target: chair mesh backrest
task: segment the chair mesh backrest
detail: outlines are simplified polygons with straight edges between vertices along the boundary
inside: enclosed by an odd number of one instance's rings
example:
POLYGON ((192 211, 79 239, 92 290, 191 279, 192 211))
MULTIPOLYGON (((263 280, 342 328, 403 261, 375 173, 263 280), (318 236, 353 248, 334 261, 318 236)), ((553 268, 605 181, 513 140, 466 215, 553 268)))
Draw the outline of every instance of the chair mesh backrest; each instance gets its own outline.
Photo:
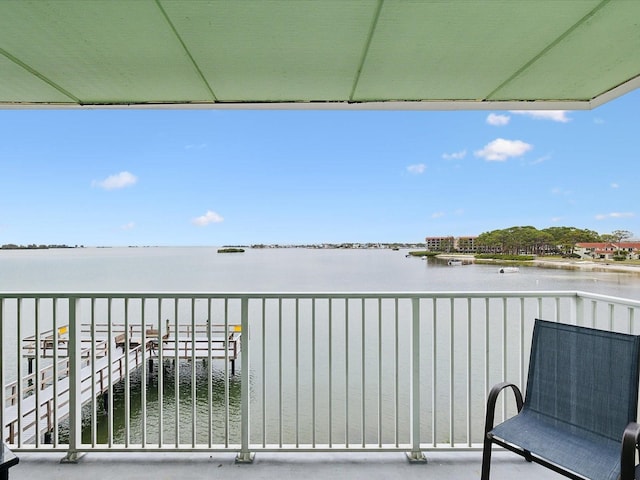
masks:
POLYGON ((526 393, 525 407, 565 424, 576 425, 619 442, 627 423, 636 420, 638 396, 638 369, 640 346, 640 336, 636 336, 550 322, 536 319, 533 336, 526 393))

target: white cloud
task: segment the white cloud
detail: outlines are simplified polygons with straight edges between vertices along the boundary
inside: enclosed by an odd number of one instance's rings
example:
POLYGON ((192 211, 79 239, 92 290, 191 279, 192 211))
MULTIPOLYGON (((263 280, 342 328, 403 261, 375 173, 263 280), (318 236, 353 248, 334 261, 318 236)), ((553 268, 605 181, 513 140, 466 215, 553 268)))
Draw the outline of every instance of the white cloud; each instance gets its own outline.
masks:
POLYGON ((519 110, 517 111, 512 111, 509 113, 515 114, 522 115, 530 117, 534 119, 545 120, 550 120, 556 122, 566 123, 572 120, 566 115, 568 111, 560 110, 519 110))
POLYGON ((551 155, 545 155, 543 156, 538 158, 534 160, 529 164, 533 165, 536 165, 544 162, 550 159, 551 159, 551 155))
POLYGON ((561 221, 564 218, 562 217, 552 217, 551 220, 553 223, 557 223, 561 221))
POLYGON ((435 218, 433 219, 444 217, 445 215, 445 213, 443 212, 434 212, 431 216, 431 218, 435 218))
POLYGON ((212 223, 219 223, 223 222, 224 218, 217 213, 209 210, 206 214, 195 218, 192 220, 192 223, 198 226, 206 226, 212 223))
POLYGON ((614 182, 615 183, 611 183, 611 188, 615 189, 619 188, 619 184, 614 182))
POLYGON ((490 125, 497 126, 503 126, 508 124, 510 120, 510 117, 506 115, 501 115, 493 113, 489 114, 486 120, 486 123, 490 125))
POLYGON ((415 165, 410 165, 407 167, 407 171, 413 174, 420 174, 424 173, 426 169, 426 165, 424 164, 413 164, 415 165))
POLYGON ((557 195, 568 196, 573 194, 574 193, 570 190, 565 190, 559 187, 556 187, 551 190, 552 194, 557 195))
POLYGON ((595 219, 599 220, 603 220, 609 218, 625 218, 634 217, 635 215, 634 213, 630 212, 611 212, 613 213, 603 214, 599 214, 595 216, 595 219))
POLYGON ((443 159, 450 160, 458 160, 462 159, 466 157, 467 151, 465 150, 460 150, 462 151, 451 153, 444 153, 442 156, 443 159))
POLYGON ((199 150, 206 149, 208 145, 206 143, 202 143, 200 144, 189 144, 185 146, 185 149, 188 150, 199 150))
POLYGON ((124 171, 117 174, 110 176, 103 180, 99 181, 95 181, 91 184, 95 187, 102 188, 106 190, 110 190, 119 189, 131 186, 137 183, 137 177, 129 172, 124 171))
POLYGON ((123 230, 131 230, 136 227, 134 222, 129 222, 119 227, 123 230))
POLYGON ((519 140, 508 140, 499 138, 487 144, 482 150, 475 151, 475 155, 483 158, 488 161, 505 161, 511 157, 518 157, 523 155, 534 147, 533 146, 519 140))

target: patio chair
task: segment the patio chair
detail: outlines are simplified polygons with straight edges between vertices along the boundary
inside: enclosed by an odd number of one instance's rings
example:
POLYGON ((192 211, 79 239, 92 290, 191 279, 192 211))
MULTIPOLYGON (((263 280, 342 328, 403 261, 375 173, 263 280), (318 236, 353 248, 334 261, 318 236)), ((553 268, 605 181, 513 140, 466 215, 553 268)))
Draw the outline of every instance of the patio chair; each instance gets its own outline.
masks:
POLYGON ((0 480, 8 480, 9 476, 9 469, 19 463, 18 457, 2 442, 0 446, 0 480))
POLYGON ((635 455, 640 431, 640 425, 636 423, 638 402, 638 378, 640 355, 640 336, 631 335, 545 321, 536 319, 534 327, 525 400, 516 385, 506 382, 495 385, 488 395, 481 480, 489 480, 492 443, 496 444, 573 479, 626 480, 636 479, 635 455), (494 427, 495 405, 500 392, 509 387, 514 393, 518 413, 494 427))

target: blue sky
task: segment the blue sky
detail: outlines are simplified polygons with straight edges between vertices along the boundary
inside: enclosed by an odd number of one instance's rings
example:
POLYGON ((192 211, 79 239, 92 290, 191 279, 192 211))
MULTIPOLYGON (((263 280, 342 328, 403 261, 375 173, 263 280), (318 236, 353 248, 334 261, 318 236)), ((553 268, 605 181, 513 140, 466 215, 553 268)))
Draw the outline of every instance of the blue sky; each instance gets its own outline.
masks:
POLYGON ((0 110, 2 129, 0 148, 0 243, 92 245, 218 245, 267 243, 378 242, 421 242, 425 236, 471 235, 516 225, 569 226, 609 233, 617 229, 629 230, 640 238, 639 198, 640 90, 591 111, 529 112, 493 111, 431 112, 339 111, 111 110, 0 110))

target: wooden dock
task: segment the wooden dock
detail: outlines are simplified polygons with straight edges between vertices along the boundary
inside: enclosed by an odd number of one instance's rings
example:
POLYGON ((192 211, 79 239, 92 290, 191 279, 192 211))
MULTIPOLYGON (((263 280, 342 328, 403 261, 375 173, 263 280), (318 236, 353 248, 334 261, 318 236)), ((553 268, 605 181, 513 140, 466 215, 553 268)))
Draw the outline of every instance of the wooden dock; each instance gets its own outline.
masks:
MULTIPOLYGON (((123 380, 127 374, 143 366, 143 362, 166 361, 205 359, 230 361, 231 374, 235 374, 235 361, 239 358, 241 333, 240 325, 180 325, 177 330, 167 323, 165 333, 161 335, 158 330, 146 325, 142 335, 142 326, 134 325, 125 330, 124 325, 112 325, 110 329, 105 325, 96 325, 91 329, 83 328, 81 338, 80 398, 83 404, 108 391, 110 385, 114 385, 123 380)), ((59 328, 55 336, 52 331, 43 332, 37 339, 34 335, 22 340, 22 356, 28 360, 29 372, 20 382, 15 381, 5 386, 4 440, 9 443, 17 443, 19 432, 22 440, 53 431, 55 417, 59 422, 69 415, 69 347, 68 328, 64 326, 59 328), (59 358, 56 369, 51 361, 37 373, 33 372, 36 358, 45 359, 59 358), (18 394, 19 384, 22 392, 18 394), (54 376, 59 378, 54 383, 54 376)))

